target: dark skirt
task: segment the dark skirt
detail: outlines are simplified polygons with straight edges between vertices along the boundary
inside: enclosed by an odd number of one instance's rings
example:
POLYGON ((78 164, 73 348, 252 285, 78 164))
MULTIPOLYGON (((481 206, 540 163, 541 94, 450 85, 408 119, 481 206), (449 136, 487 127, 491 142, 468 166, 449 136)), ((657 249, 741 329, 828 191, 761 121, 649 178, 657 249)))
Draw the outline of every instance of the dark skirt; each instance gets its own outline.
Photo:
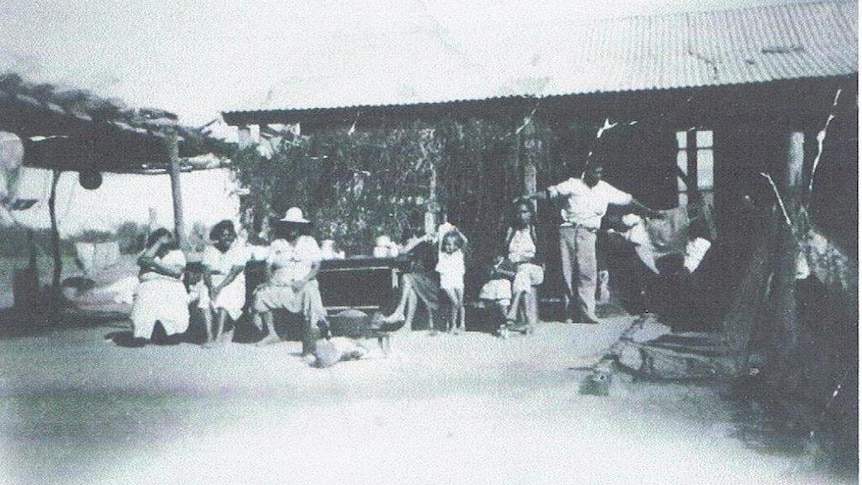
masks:
POLYGON ((406 273, 404 276, 405 280, 409 279, 413 288, 420 300, 422 300, 431 311, 436 311, 439 307, 439 291, 440 287, 435 273, 431 273, 417 272, 415 273, 406 273))

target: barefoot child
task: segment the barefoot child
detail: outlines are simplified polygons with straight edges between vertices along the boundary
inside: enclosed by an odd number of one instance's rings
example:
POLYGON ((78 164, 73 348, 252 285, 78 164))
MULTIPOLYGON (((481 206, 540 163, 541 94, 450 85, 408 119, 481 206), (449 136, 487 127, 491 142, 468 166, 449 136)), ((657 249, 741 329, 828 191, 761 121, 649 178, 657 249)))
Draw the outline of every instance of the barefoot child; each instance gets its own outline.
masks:
POLYGON ((463 234, 453 225, 445 223, 440 226, 438 233, 442 235, 439 240, 439 251, 436 269, 440 276, 440 287, 447 296, 451 303, 451 314, 450 319, 447 323, 447 331, 457 334, 465 331, 465 313, 463 304, 465 267, 463 250, 466 245, 467 241, 463 234))

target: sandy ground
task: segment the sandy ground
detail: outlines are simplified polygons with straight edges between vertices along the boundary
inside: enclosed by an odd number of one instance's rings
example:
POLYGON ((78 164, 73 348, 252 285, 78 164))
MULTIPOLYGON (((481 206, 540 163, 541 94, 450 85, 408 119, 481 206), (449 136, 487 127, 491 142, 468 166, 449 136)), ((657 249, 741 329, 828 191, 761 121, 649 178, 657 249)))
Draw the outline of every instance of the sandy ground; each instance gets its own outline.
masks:
POLYGON ((285 342, 264 348, 239 343, 211 350, 188 344, 171 347, 123 348, 103 339, 107 333, 128 328, 126 323, 87 328, 46 331, 39 335, 0 339, 0 483, 79 484, 176 483, 180 484, 389 483, 431 484, 614 483, 834 483, 801 457, 770 453, 746 441, 738 414, 713 386, 638 382, 623 374, 615 377, 610 396, 579 395, 578 388, 589 371, 581 368, 587 357, 607 347, 632 320, 621 316, 597 326, 542 323, 533 336, 502 340, 483 333, 429 336, 424 332, 402 332, 393 337, 393 356, 342 363, 326 369, 309 368, 299 360, 299 342, 285 342))

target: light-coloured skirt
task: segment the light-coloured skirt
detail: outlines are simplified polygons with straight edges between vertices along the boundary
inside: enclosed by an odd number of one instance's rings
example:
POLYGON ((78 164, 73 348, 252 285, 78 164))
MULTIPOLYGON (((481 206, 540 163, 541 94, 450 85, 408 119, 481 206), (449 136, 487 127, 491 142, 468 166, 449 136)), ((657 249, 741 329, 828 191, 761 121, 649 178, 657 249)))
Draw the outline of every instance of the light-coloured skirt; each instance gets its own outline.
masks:
POLYGON ((515 293, 530 291, 531 287, 542 284, 544 277, 544 270, 542 266, 530 263, 522 263, 518 265, 512 285, 512 292, 515 293))
MULTIPOLYGON (((231 319, 235 321, 242 315, 242 311, 246 300, 246 283, 244 274, 239 274, 229 285, 221 290, 216 297, 210 301, 211 307, 215 310, 222 308, 226 310, 231 319)), ((219 274, 213 274, 212 279, 214 285, 220 284, 226 276, 219 274)), ((204 289, 208 292, 208 287, 204 289)))
POLYGON ((136 290, 130 316, 133 326, 134 337, 150 339, 157 321, 161 323, 167 335, 171 335, 185 332, 189 325, 189 313, 188 309, 189 297, 184 285, 180 280, 164 276, 150 277, 139 284, 136 290))
POLYGON ((317 280, 311 280, 305 284, 301 290, 297 292, 290 286, 277 285, 269 283, 262 285, 255 290, 254 297, 254 311, 260 313, 267 312, 277 308, 285 309, 291 313, 301 314, 313 324, 326 320, 326 312, 323 306, 317 280))
POLYGON ((493 279, 485 283, 480 290, 479 298, 483 300, 489 300, 498 301, 508 306, 512 296, 512 284, 508 279, 500 278, 493 279))

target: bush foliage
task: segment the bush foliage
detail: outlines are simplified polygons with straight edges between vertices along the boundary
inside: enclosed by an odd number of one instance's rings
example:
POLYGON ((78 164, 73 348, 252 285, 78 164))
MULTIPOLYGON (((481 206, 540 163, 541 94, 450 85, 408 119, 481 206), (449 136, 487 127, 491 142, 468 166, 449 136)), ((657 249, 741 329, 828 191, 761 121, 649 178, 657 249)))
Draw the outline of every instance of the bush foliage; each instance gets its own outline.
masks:
POLYGON ((266 231, 268 218, 279 218, 290 207, 299 206, 315 224, 315 234, 319 239, 334 238, 350 254, 370 254, 376 235, 387 234, 399 241, 408 225, 420 224, 427 209, 445 216, 465 232, 475 248, 490 245, 502 232, 509 200, 523 191, 523 178, 516 165, 515 144, 511 130, 502 125, 486 121, 453 122, 445 121, 432 126, 414 125, 397 128, 356 131, 341 129, 322 130, 309 135, 282 140, 270 159, 252 149, 246 149, 235 155, 234 164, 241 182, 251 191, 242 201, 242 210, 255 232, 266 231), (436 205, 431 196, 432 174, 436 174, 436 205))

